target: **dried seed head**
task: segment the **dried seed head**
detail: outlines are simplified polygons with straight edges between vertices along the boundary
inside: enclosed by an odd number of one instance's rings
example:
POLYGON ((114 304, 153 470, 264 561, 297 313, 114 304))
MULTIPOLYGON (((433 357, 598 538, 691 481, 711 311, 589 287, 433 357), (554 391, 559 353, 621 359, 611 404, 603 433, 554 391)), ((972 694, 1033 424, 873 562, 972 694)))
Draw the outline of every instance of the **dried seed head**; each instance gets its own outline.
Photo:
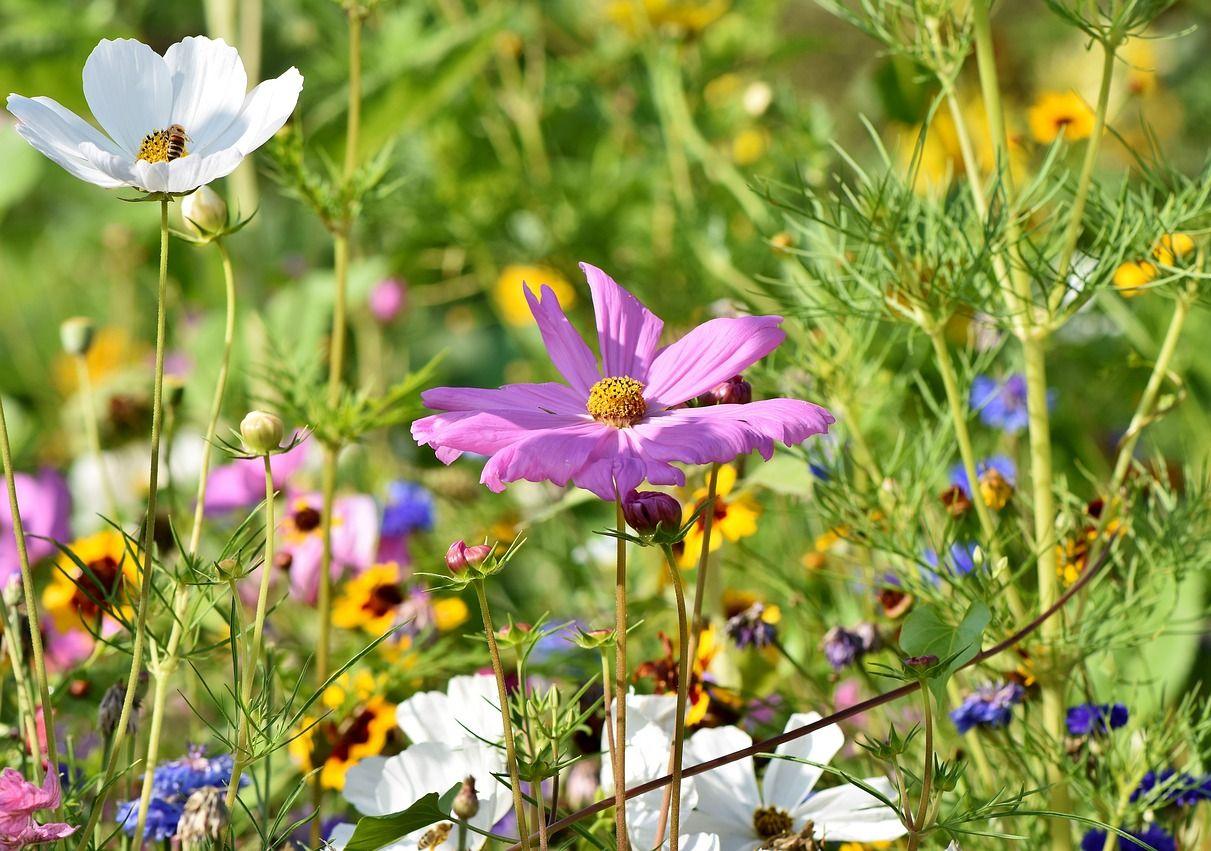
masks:
POLYGON ((210 841, 216 841, 220 838, 228 823, 229 815, 223 796, 223 790, 213 786, 205 786, 194 791, 185 802, 183 812, 178 824, 178 835, 185 851, 195 846, 203 846, 210 841))

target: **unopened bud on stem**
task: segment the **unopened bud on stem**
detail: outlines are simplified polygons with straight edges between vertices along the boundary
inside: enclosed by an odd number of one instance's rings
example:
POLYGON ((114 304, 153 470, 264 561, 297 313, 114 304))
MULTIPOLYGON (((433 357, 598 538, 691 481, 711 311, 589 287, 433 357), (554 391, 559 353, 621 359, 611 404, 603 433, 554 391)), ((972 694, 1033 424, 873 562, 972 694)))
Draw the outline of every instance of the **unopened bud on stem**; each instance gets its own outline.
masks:
POLYGON ((476 782, 474 776, 467 776, 455 798, 452 807, 453 814, 463 820, 468 820, 474 817, 479 812, 479 806, 476 788, 476 782))
POLYGON ((457 575, 462 573, 469 567, 475 567, 483 563, 491 551, 491 546, 485 545, 467 546, 463 540, 458 540, 451 544, 446 555, 446 564, 451 573, 457 575))
POLYGON ((207 185, 203 186, 183 199, 181 210, 187 228, 200 237, 214 236, 223 232, 228 222, 228 208, 222 197, 207 185))
POLYGON ((95 326, 92 320, 86 317, 72 317, 60 324, 60 337, 62 348, 69 354, 75 356, 85 356, 91 349, 95 333, 95 326))
POLYGON ((652 535, 661 531, 672 534, 679 529, 682 517, 682 510, 678 501, 670 495, 655 491, 647 491, 641 492, 632 490, 623 500, 623 515, 628 525, 641 535, 652 535))
POLYGON ((246 447, 255 454, 266 455, 280 448, 284 433, 284 426, 282 420, 274 414, 261 411, 252 411, 244 417, 240 425, 240 432, 246 447))

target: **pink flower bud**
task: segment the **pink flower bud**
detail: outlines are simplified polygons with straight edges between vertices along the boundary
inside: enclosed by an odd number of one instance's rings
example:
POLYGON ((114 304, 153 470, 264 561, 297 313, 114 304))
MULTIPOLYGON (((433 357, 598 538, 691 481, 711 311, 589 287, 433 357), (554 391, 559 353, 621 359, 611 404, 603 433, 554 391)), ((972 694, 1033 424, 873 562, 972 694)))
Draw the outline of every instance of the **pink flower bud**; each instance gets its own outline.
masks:
POLYGON ((742 376, 737 375, 698 397, 698 403, 702 406, 728 404, 749 404, 752 400, 752 387, 742 376))
POLYGON ((461 573, 468 567, 478 566, 485 560, 491 551, 491 547, 485 545, 467 546, 463 540, 458 540, 450 545, 446 555, 446 564, 451 573, 456 575, 461 573))
POLYGON ((682 516, 681 506, 675 498, 667 494, 654 491, 639 492, 633 490, 623 500, 623 515, 628 525, 641 535, 651 535, 661 531, 673 533, 680 527, 682 516))
POLYGON ((407 304, 407 293, 406 286, 402 281, 392 278, 388 278, 377 283, 370 292, 368 302, 369 308, 374 317, 382 324, 390 324, 403 312, 407 304))

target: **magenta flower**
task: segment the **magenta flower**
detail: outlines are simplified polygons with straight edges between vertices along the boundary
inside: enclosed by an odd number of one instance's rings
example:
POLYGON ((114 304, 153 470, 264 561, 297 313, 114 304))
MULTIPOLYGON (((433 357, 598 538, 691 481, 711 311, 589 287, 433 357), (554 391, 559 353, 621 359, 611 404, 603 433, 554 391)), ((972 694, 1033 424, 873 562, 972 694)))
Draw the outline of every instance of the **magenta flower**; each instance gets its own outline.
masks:
POLYGON ((61 798, 58 774, 52 770, 48 770, 42 787, 27 782, 19 772, 12 768, 6 768, 0 775, 0 851, 8 851, 42 843, 51 842, 71 836, 77 828, 65 823, 38 824, 32 816, 38 810, 58 808, 61 798))
MULTIPOLYGON (((63 477, 53 470, 45 469, 36 476, 20 473, 15 474, 17 496, 31 564, 56 553, 55 541, 66 541, 70 536, 69 522, 71 511, 71 498, 63 477)), ((19 575, 20 567, 11 511, 7 493, 0 500, 0 588, 4 587, 12 577, 19 575)))
POLYGON ((684 485, 684 473, 672 464, 723 463, 757 450, 768 460, 777 440, 791 446, 825 431, 834 420, 828 410, 804 401, 784 399, 694 407, 683 406, 744 371, 776 348, 785 338, 778 315, 719 318, 706 322, 665 348, 658 346, 664 323, 600 269, 581 263, 593 295, 600 350, 600 362, 565 316, 551 288, 543 286, 541 298, 525 292, 550 356, 566 383, 512 384, 495 389, 437 388, 422 394, 427 407, 442 412, 414 422, 411 432, 419 444, 433 446, 439 459, 448 465, 465 452, 489 456, 480 481, 497 493, 513 480, 550 481, 562 486, 570 482, 610 501, 645 482, 684 485))
MULTIPOLYGON (((274 569, 287 571, 292 593, 297 599, 310 604, 315 602, 318 592, 324 551, 321 526, 323 501, 319 493, 288 495, 287 513, 280 525, 280 542, 274 569)), ((379 522, 377 506, 369 495, 355 494, 336 498, 333 509, 331 576, 335 582, 347 569, 359 572, 373 565, 377 551, 379 522)))

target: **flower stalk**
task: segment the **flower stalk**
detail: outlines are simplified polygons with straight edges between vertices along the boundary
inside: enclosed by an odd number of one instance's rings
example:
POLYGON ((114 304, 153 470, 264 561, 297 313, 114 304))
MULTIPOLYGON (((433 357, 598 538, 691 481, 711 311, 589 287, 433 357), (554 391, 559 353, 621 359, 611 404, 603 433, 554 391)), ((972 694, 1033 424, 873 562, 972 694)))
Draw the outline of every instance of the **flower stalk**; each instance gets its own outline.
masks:
POLYGON ((528 851, 531 847, 524 799, 521 786, 515 743, 504 672, 486 593, 486 580, 480 578, 473 583, 476 591, 498 691, 507 764, 519 833, 520 847, 528 851))
POLYGON ((621 535, 626 529, 621 494, 616 499, 616 524, 619 536, 616 540, 615 611, 615 702, 614 713, 615 759, 613 765, 615 788, 615 823, 617 848, 621 851, 628 851, 628 836, 626 822, 625 756, 626 744, 626 698, 628 686, 627 659, 627 578, 626 541, 621 535))
POLYGON ((934 729, 931 694, 927 687, 921 687, 920 692, 923 699, 924 755, 921 792, 916 813, 910 820, 910 830, 908 844, 908 851, 916 851, 919 845, 921 836, 927 827, 927 819, 932 788, 934 761, 934 729))
POLYGON ((663 842, 665 808, 669 811, 670 851, 678 851, 680 832, 680 815, 682 791, 682 769, 689 682, 691 677, 689 653, 689 627, 683 586, 679 568, 670 547, 665 546, 664 552, 674 593, 678 620, 678 673, 673 744, 671 759, 672 782, 666 791, 666 796, 657 832, 657 842, 663 842))

